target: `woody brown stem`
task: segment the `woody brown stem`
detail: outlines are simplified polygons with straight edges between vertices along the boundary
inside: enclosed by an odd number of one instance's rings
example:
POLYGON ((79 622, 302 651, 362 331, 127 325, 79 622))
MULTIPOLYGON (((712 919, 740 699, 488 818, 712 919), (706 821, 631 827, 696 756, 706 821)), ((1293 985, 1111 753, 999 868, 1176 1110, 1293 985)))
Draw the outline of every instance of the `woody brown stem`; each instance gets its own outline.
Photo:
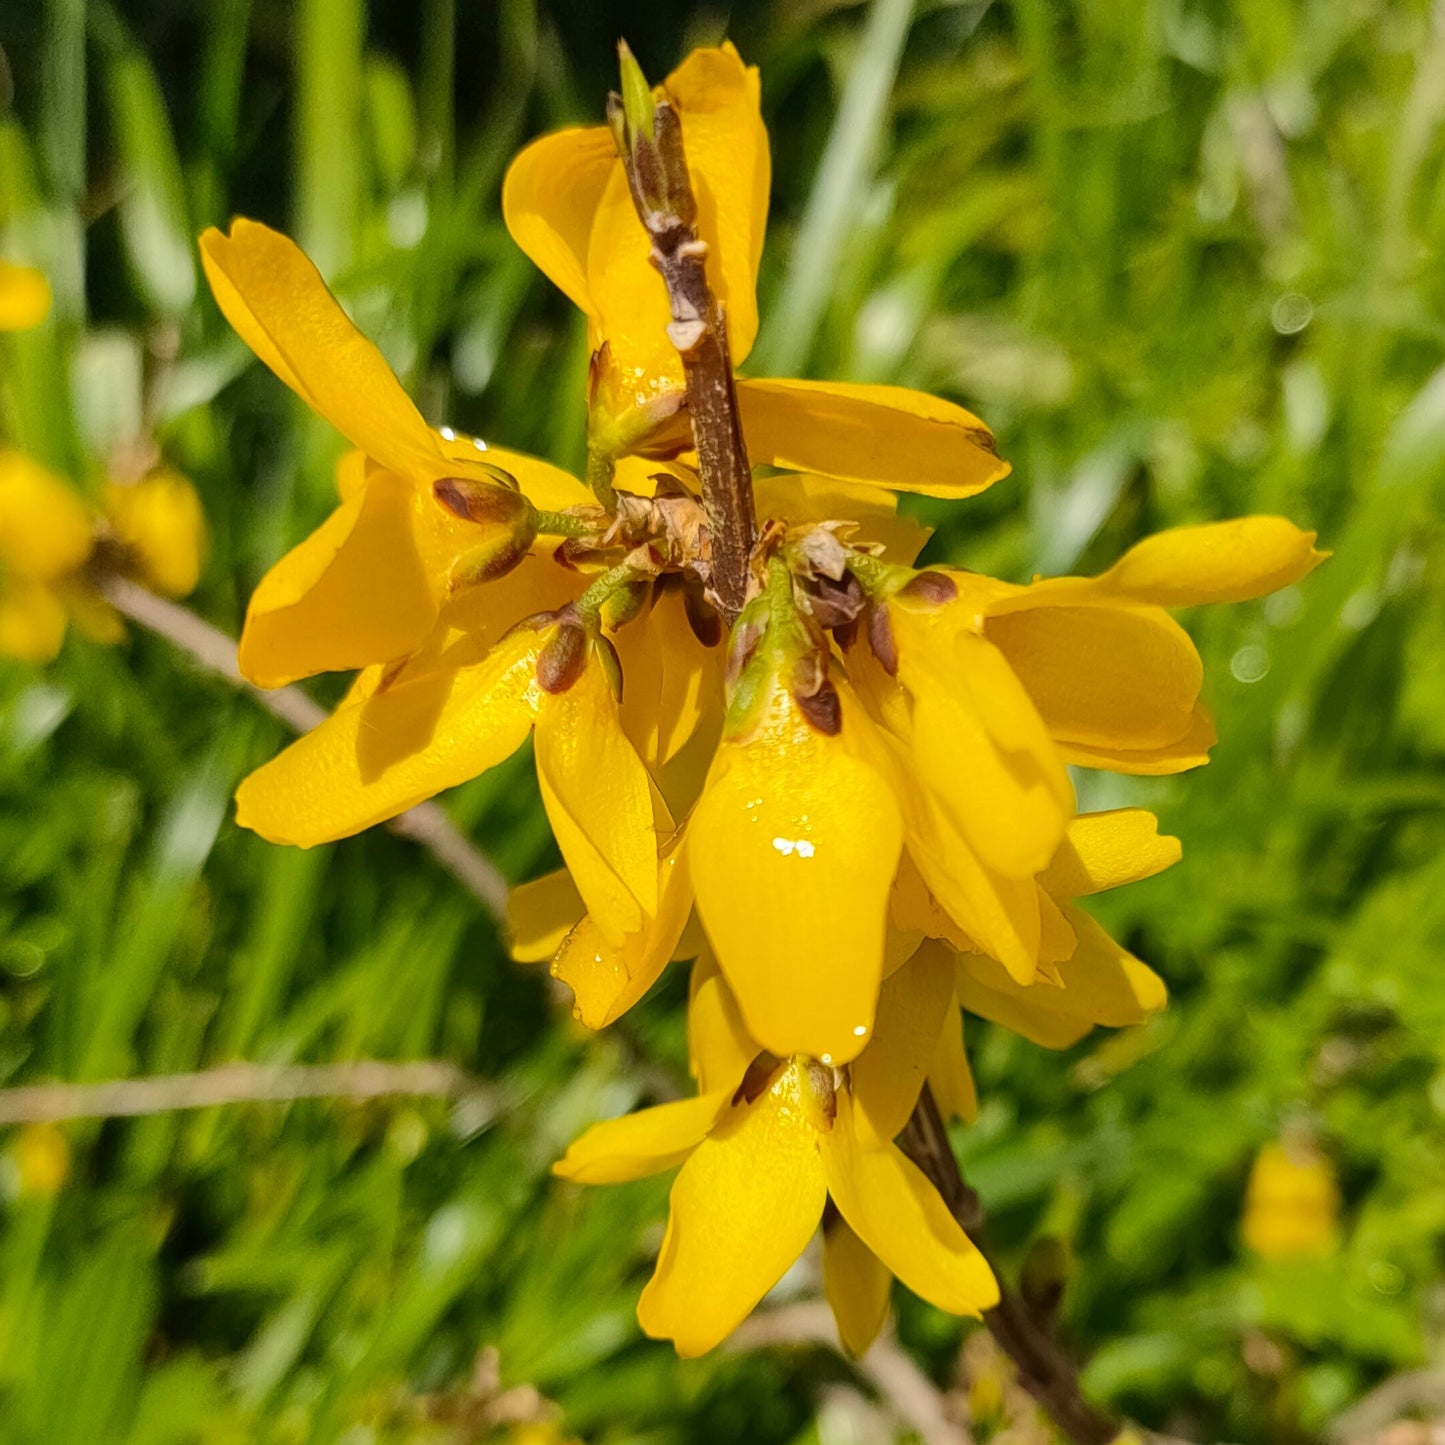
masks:
POLYGON ((708 248, 696 232, 697 206, 685 160, 680 119, 669 101, 655 102, 649 129, 634 130, 624 112, 624 101, 616 95, 609 98, 609 114, 637 212, 652 242, 651 259, 666 285, 673 319, 667 330, 683 364, 687 402, 711 544, 710 597, 731 626, 747 599, 749 561, 756 533, 751 474, 739 415, 723 315, 708 283, 704 266, 708 248))
POLYGON ((983 1315, 984 1323, 1000 1347, 1016 1365, 1021 1383, 1074 1445, 1111 1445, 1119 1436, 1123 1427, 1089 1403, 1082 1394, 1076 1367, 1056 1340, 1049 1324, 1004 1282, 982 1239, 984 1216, 979 1197, 964 1179, 930 1089, 926 1085, 899 1141, 904 1151, 929 1178, 960 1225, 988 1259, 999 1282, 1000 1304, 983 1315))

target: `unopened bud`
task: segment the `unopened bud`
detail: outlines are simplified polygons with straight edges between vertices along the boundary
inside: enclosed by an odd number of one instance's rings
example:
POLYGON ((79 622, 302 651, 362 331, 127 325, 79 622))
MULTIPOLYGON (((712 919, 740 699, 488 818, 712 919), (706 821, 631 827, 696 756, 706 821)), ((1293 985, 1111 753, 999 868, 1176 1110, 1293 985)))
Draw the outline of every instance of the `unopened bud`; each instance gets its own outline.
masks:
POLYGON ((625 124, 631 136, 643 136, 650 141, 655 138, 655 102, 652 91, 640 66, 624 39, 618 41, 618 53, 621 89, 620 95, 625 124))
POLYGON ((607 627, 615 629, 635 619, 641 612, 652 595, 653 583, 651 579, 644 579, 620 587, 605 599, 600 610, 601 619, 607 627))
POLYGON ((481 524, 509 523, 531 510, 531 504, 518 488, 515 479, 499 468, 488 468, 489 474, 494 474, 496 480, 485 480, 468 477, 443 477, 433 483, 433 494, 440 504, 461 520, 481 524))
POLYGON ((587 650, 587 632, 581 622, 573 617, 564 617, 555 635, 544 647, 538 657, 536 673, 539 684, 547 692, 555 695, 566 691, 578 680, 586 664, 587 650))
POLYGON ((607 118, 619 154, 623 159, 635 205, 646 223, 649 213, 674 217, 688 227, 696 220, 696 204, 685 162, 680 122, 670 101, 656 99, 633 55, 624 43, 619 44, 621 94, 613 93, 608 99, 607 118))
POLYGON ((500 485, 469 478, 452 477, 440 479, 433 484, 433 496, 457 518, 477 525, 480 539, 455 559, 449 572, 448 587, 451 592, 492 581, 511 571, 526 555, 537 535, 538 517, 529 500, 519 492, 500 485))
POLYGON ((934 571, 920 571, 898 591, 897 595, 910 601, 941 607, 957 598, 957 584, 946 574, 934 571))
POLYGON ((885 603, 871 603, 865 615, 870 648, 883 669, 891 676, 897 676, 899 662, 896 642, 885 603))

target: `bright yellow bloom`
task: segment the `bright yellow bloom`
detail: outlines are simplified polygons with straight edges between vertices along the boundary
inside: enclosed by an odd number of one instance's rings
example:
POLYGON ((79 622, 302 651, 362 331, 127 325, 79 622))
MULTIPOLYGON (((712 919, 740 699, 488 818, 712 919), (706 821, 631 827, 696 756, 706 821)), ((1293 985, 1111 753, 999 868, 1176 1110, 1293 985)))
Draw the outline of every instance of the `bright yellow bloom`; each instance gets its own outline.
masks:
POLYGON ((1322 1258, 1337 1247, 1341 1199, 1333 1168, 1326 1157, 1305 1139, 1291 1139, 1264 1147, 1254 1161, 1249 1179, 1241 1229, 1246 1246, 1262 1257, 1271 1260, 1322 1258))
MULTIPOLYGON (((638 221, 614 138, 607 126, 558 131, 531 144, 514 161, 503 186, 503 212, 512 237, 541 270, 586 313, 607 415, 594 418, 593 429, 612 441, 611 455, 630 449, 661 455, 690 449, 691 436, 676 416, 682 399, 682 368, 667 332, 670 314, 665 291, 648 259, 650 244, 638 221)), ((941 497, 971 496, 1008 474, 985 424, 962 407, 894 386, 739 377, 737 397, 751 462, 941 497)), ((705 245, 708 280, 724 310, 731 363, 742 367, 757 333, 756 274, 766 226, 770 177, 769 141, 761 117, 759 75, 729 45, 694 51, 656 91, 671 98, 682 125, 688 162, 699 192, 698 235, 705 245)))
MULTIPOLYGON (((236 220, 227 236, 212 228, 201 237, 202 261, 214 293, 228 320, 274 373, 362 453, 341 468, 342 502, 324 524, 269 571, 251 600, 240 648, 241 671, 260 686, 275 687, 321 671, 350 669, 404 658, 425 643, 455 582, 454 569, 483 544, 508 528, 467 519, 438 499, 435 484, 453 482, 485 498, 500 498, 517 486, 534 505, 559 509, 590 500, 580 484, 547 463, 434 431, 426 425, 376 348, 353 326, 307 258, 288 239, 255 222, 236 220)), ((540 557, 526 561, 514 582, 535 581, 536 597, 544 600, 556 590, 540 557)), ((523 596, 521 616, 538 610, 523 596)))
POLYGON ((28 330, 39 325, 49 313, 52 298, 49 283, 41 271, 0 260, 0 331, 28 330))
POLYGON ((71 486, 28 457, 14 450, 0 450, 0 654, 38 663, 55 657, 71 620, 97 641, 115 642, 125 635, 120 618, 86 579, 86 566, 98 551, 106 566, 171 596, 182 596, 196 586, 205 544, 205 527, 200 505, 190 484, 176 473, 162 468, 132 484, 111 484, 105 512, 95 516, 71 486))
MULTIPOLYGON (((682 1165, 672 1190, 669 1222, 655 1273, 639 1303, 639 1321, 650 1336, 671 1339, 684 1357, 704 1353, 727 1336, 792 1264, 817 1228, 829 1199, 860 1244, 921 1297, 952 1313, 976 1315, 997 1303, 997 1287, 989 1268, 924 1176, 891 1141, 917 1100, 927 1069, 891 1067, 906 1060, 929 1022, 915 1014, 882 1013, 873 1048, 889 1052, 866 1071, 867 1050, 849 1070, 838 1071, 800 1054, 783 1061, 761 1052, 745 1032, 720 975, 705 961, 697 966, 689 1012, 689 1036, 700 1095, 596 1126, 573 1144, 555 1172, 582 1183, 614 1183, 682 1165)), ((942 984, 930 1045, 939 1040, 947 967, 938 970, 942 984)))

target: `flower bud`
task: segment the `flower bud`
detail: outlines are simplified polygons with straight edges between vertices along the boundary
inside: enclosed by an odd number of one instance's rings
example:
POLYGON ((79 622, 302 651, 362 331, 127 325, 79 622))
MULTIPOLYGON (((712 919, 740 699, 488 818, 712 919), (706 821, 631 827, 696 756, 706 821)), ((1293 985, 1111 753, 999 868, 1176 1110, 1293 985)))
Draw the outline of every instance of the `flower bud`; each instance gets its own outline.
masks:
POLYGON ((494 580, 511 571, 528 552, 538 533, 538 517, 530 501, 515 486, 515 481, 499 469, 487 469, 511 482, 511 487, 470 478, 450 477, 435 481, 432 492, 440 504, 459 519, 478 525, 482 539, 455 559, 448 575, 448 590, 453 592, 494 580))
POLYGON ((587 660, 587 630, 575 614, 563 617, 554 636, 540 652, 536 668, 538 682, 545 691, 554 695, 567 691, 580 677, 587 660))

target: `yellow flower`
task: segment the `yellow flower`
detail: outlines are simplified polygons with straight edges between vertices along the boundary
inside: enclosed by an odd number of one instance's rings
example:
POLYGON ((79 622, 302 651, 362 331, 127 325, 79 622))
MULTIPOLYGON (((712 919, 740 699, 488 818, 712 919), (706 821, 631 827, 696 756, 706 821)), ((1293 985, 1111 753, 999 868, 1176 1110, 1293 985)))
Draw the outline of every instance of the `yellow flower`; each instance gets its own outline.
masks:
MULTIPOLYGON (((512 237, 541 270, 587 315, 594 360, 594 441, 602 440, 612 458, 626 449, 671 455, 691 448, 691 437, 677 416, 683 386, 681 365, 667 332, 670 317, 666 293, 648 259, 650 244, 638 221, 614 138, 607 125, 559 131, 530 144, 513 162, 503 187, 503 213, 512 237)), ((935 496, 964 498, 1009 474, 984 423, 959 406, 893 386, 739 377, 737 397, 751 462, 935 496)), ((729 353, 735 367, 744 364, 757 332, 756 275, 766 225, 770 179, 769 141, 761 117, 759 75, 729 45, 694 51, 655 92, 673 100, 681 123, 688 163, 699 193, 698 233, 706 248, 707 277, 725 312, 729 353)))
POLYGON ((64 1185, 70 1173, 71 1153, 65 1134, 53 1123, 28 1124, 15 1135, 8 1152, 11 1165, 14 1171, 16 1192, 23 1198, 49 1199, 54 1197, 64 1185))
POLYGON ((94 517, 72 487, 28 457, 14 450, 0 450, 0 654, 38 663, 55 657, 71 620, 97 641, 115 642, 125 635, 120 619, 88 581, 84 569, 98 550, 106 565, 168 595, 179 596, 192 590, 198 578, 205 542, 204 516, 189 482, 165 468, 130 484, 110 484, 105 513, 94 517))
POLYGON ((997 1302, 997 1287, 989 1268, 922 1173, 891 1141, 913 1108, 928 1069, 912 1067, 916 1046, 936 1047, 948 988, 948 966, 935 967, 938 1008, 931 1019, 906 1009, 882 1012, 876 1039, 850 1069, 836 1070, 802 1054, 783 1060, 762 1052, 746 1032, 720 975, 705 959, 695 967, 688 1032, 700 1095, 595 1126, 573 1144, 555 1172, 581 1183, 616 1183, 682 1165, 672 1189, 669 1220, 654 1276, 641 1297, 637 1314, 646 1334, 671 1340, 684 1357, 705 1353, 730 1333, 793 1263, 817 1229, 828 1201, 864 1249, 923 1298, 950 1312, 976 1316, 997 1302), (875 1049, 877 1067, 863 1067, 875 1049))
POLYGON ((37 326, 48 316, 52 299, 49 283, 40 271, 0 260, 0 331, 28 330, 37 326))
POLYGON ((1306 1139, 1294 1138, 1265 1146, 1256 1157, 1249 1178, 1241 1229, 1246 1246, 1268 1260, 1315 1259, 1329 1255, 1337 1245, 1341 1200, 1334 1172, 1327 1158, 1306 1139))
MULTIPOLYGON (((411 654, 427 640, 463 566, 479 547, 516 540, 520 498, 545 509, 566 508, 591 499, 578 482, 542 461, 429 429, 376 348, 353 326, 307 258, 285 237, 252 221, 236 220, 227 236, 212 228, 201 237, 202 262, 218 303, 232 325, 276 375, 349 440, 361 453, 338 468, 342 502, 321 527, 270 570, 251 599, 238 657, 244 675, 261 686, 275 687, 315 673, 390 663, 411 654), (503 512, 474 521, 465 514, 489 504, 503 512)), ((512 583, 521 609, 509 621, 538 610, 556 590, 551 564, 540 555, 525 559, 512 583)))

